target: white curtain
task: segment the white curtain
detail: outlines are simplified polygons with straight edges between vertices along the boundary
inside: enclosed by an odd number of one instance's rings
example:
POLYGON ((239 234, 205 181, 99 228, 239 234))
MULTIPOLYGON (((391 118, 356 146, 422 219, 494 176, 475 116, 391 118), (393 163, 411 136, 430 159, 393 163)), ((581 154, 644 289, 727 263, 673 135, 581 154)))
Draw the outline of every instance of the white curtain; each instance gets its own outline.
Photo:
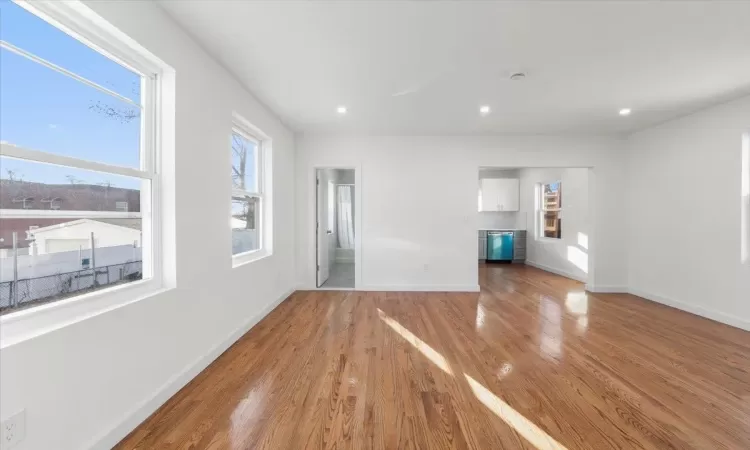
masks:
POLYGON ((337 186, 337 222, 339 247, 343 249, 354 249, 353 215, 352 200, 352 186, 343 186, 337 186))

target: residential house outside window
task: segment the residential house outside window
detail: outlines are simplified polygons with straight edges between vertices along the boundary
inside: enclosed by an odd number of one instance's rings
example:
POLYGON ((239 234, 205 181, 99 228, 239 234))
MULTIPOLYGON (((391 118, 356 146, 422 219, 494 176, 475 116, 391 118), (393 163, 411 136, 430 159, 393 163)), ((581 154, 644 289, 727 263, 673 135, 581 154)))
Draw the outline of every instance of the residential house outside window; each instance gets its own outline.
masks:
POLYGON ((562 195, 561 182, 552 182, 554 183, 541 184, 540 189, 540 229, 539 236, 546 238, 557 239, 561 239, 562 233, 562 195))
MULTIPOLYGON (((74 38, 67 29, 52 25, 31 11, 43 6, 23 6, 3 0, 0 4, 0 62, 0 245, 0 315, 89 292, 156 277, 154 242, 159 237, 153 220, 159 183, 154 136, 154 111, 157 74, 116 51, 101 52, 96 45, 74 38)), ((51 2, 47 8, 66 8, 65 4, 51 2)))

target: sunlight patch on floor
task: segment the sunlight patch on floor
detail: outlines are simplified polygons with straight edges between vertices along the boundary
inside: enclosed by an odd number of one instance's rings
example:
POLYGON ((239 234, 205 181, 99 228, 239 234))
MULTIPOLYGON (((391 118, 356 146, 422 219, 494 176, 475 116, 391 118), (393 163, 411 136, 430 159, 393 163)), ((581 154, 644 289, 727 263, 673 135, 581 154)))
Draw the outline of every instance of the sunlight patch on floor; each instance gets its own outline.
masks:
POLYGON ((521 414, 470 376, 464 373, 465 377, 477 399, 482 403, 509 426, 519 433, 522 437, 539 450, 567 450, 566 447, 558 442, 543 430, 527 419, 521 414))
POLYGON ((439 353, 427 344, 421 340, 395 320, 390 317, 378 308, 378 313, 381 320, 392 329, 413 346, 438 367, 446 373, 452 376, 453 373, 446 359, 439 353))

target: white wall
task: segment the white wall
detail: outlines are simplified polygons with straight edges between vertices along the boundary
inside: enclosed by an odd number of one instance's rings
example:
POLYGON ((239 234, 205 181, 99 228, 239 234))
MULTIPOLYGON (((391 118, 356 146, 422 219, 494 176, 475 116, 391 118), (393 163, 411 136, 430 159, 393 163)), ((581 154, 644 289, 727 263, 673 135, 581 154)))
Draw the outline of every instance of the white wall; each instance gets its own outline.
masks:
POLYGON ((615 138, 512 137, 394 137, 303 135, 297 140, 297 201, 299 206, 297 220, 297 273, 299 286, 306 288, 314 287, 314 227, 310 226, 314 216, 314 167, 319 166, 355 166, 360 168, 361 253, 362 289, 450 289, 465 290, 478 288, 478 267, 476 263, 477 197, 477 176, 479 167, 592 167, 592 221, 591 245, 589 283, 593 289, 626 290, 626 253, 623 200, 623 141, 615 138))
POLYGON ((750 131, 750 96, 632 135, 628 142, 628 173, 629 283, 632 293, 750 330, 750 265, 741 263, 741 150, 742 134, 750 131))
POLYGON ((294 136, 242 86, 206 54, 153 2, 88 2, 90 7, 174 68, 176 72, 176 188, 174 204, 164 205, 175 212, 166 223, 176 243, 176 288, 23 341, 6 345, 0 350, 0 414, 4 417, 26 408, 26 439, 13 450, 77 450, 91 448, 108 449, 194 376, 293 287, 294 243, 294 136), (273 138, 273 256, 233 269, 231 260, 229 146, 233 109, 273 138))
POLYGON ((588 282, 588 240, 591 230, 589 222, 589 169, 576 168, 554 169, 522 169, 520 173, 521 211, 529 216, 529 224, 527 238, 527 263, 584 282, 588 282), (562 199, 563 203, 562 222, 562 239, 547 239, 539 236, 539 216, 535 213, 538 203, 535 199, 538 195, 537 184, 562 181, 562 199))

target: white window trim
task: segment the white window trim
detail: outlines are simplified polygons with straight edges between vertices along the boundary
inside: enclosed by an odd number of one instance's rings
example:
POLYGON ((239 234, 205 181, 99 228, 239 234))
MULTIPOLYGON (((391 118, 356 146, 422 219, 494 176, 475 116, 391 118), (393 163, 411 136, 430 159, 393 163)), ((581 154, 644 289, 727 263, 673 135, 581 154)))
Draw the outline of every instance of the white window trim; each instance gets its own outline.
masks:
POLYGON ((544 235, 544 213, 548 211, 557 211, 562 215, 564 207, 556 209, 545 209, 544 204, 544 186, 546 185, 558 183, 562 187, 562 180, 557 180, 538 183, 537 196, 538 205, 536 217, 537 222, 536 231, 536 240, 544 242, 559 242, 563 240, 562 233, 560 238, 551 238, 544 235))
POLYGON ((234 268, 263 259, 272 255, 272 226, 271 213, 272 209, 271 198, 270 168, 271 152, 271 138, 236 112, 232 116, 232 133, 237 133, 246 139, 256 143, 257 147, 256 156, 256 165, 257 169, 256 180, 256 191, 244 190, 232 187, 230 199, 230 210, 232 198, 237 197, 250 197, 258 198, 260 207, 258 208, 256 221, 259 249, 232 255, 232 267, 234 268))
MULTIPOLYGON (((163 281, 162 223, 160 170, 161 166, 161 128, 157 118, 161 118, 161 80, 165 71, 171 71, 170 67, 77 0, 62 2, 55 0, 42 0, 34 1, 14 0, 17 4, 98 52, 136 73, 143 75, 141 98, 144 127, 141 145, 141 167, 137 169, 112 165, 44 152, 3 143, 0 147, 0 155, 43 163, 53 164, 150 180, 150 191, 142 192, 141 213, 107 213, 107 215, 145 216, 151 220, 143 220, 144 248, 151 251, 150 266, 144 261, 144 276, 149 275, 147 279, 124 284, 13 312, 0 316, 0 348, 5 348, 31 338, 166 291, 163 281)), ((35 216, 62 217, 57 211, 33 211, 35 216)), ((63 213, 72 217, 82 213, 72 211, 63 213)))

